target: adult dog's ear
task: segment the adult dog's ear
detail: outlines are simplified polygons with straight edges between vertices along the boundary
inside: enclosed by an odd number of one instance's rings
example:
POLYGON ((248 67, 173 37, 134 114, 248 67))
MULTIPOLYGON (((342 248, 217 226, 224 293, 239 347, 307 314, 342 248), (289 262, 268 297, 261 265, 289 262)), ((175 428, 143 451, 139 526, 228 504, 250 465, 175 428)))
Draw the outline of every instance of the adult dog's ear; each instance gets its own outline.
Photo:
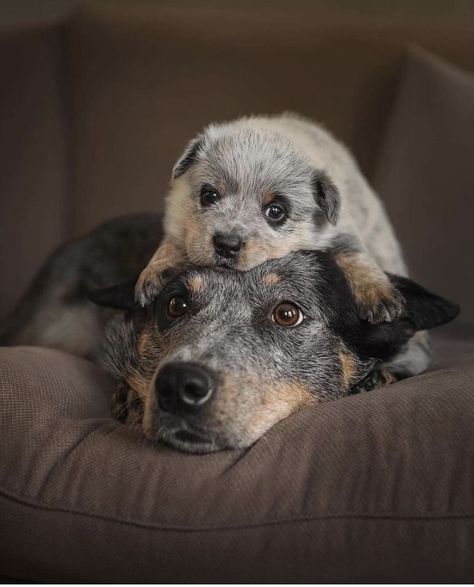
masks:
POLYGON ((317 204, 320 208, 329 222, 334 225, 336 224, 339 216, 340 206, 340 195, 337 188, 326 173, 326 172, 319 170, 313 173, 312 182, 313 195, 317 204))
POLYGON ((406 301, 404 311, 401 317, 411 323, 416 330, 423 330, 436 327, 451 321, 456 318, 460 310, 459 306, 455 303, 429 291, 409 278, 396 275, 388 274, 391 281, 403 295, 406 301))
POLYGON ((88 293, 89 300, 98 305, 121 310, 128 310, 132 308, 134 304, 134 290, 137 279, 135 279, 112 286, 93 290, 88 293))
POLYGON ((198 159, 200 151, 202 151, 204 142, 203 138, 199 136, 191 141, 187 146, 185 150, 174 166, 172 173, 172 179, 176 179, 182 175, 191 167, 194 162, 198 159))

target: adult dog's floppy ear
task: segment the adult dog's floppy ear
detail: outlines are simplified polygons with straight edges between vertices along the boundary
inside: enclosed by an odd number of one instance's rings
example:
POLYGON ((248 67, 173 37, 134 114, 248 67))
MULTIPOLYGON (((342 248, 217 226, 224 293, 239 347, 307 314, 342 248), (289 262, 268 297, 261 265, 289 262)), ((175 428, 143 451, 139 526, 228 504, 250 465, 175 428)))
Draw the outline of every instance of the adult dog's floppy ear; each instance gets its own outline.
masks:
POLYGON ((172 172, 172 179, 176 179, 185 173, 197 159, 199 155, 199 153, 203 148, 203 144, 204 142, 202 137, 197 137, 190 142, 187 146, 184 152, 178 160, 175 165, 172 172))
POLYGON ((403 295, 406 301, 405 308, 401 318, 406 320, 411 323, 416 330, 423 330, 433 328, 451 321, 456 318, 460 310, 459 306, 455 303, 429 291, 409 278, 396 275, 388 274, 391 281, 403 295))
POLYGON ((137 278, 112 286, 93 290, 88 293, 89 300, 98 305, 121 310, 128 310, 132 308, 134 304, 134 289, 137 278))
POLYGON ((339 216, 340 206, 340 195, 337 188, 325 172, 321 170, 314 172, 312 179, 312 187, 315 200, 329 222, 334 225, 336 224, 339 216))

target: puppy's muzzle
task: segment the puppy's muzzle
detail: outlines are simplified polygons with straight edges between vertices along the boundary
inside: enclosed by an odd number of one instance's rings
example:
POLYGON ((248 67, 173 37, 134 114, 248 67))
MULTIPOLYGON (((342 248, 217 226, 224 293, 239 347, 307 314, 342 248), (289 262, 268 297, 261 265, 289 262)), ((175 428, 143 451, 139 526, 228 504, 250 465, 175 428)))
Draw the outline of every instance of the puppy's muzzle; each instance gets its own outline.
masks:
POLYGON ((214 234, 213 240, 214 248, 217 255, 225 259, 233 259, 237 258, 245 243, 242 237, 234 233, 223 233, 219 232, 214 234))
POLYGON ((216 388, 215 375, 209 370, 197 364, 180 362, 181 363, 170 363, 164 366, 157 376, 155 383, 159 406, 162 411, 181 416, 185 416, 189 414, 195 414, 202 410, 210 401, 216 388))

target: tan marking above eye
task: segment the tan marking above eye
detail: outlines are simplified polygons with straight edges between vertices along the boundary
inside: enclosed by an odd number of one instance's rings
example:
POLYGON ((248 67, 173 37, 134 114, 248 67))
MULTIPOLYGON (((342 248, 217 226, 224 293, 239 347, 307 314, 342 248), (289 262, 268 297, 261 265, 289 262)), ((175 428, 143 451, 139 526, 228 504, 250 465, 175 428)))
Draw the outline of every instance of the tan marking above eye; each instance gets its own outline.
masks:
POLYGON ((281 281, 281 277, 276 273, 270 273, 266 275, 265 275, 263 279, 263 281, 266 285, 270 286, 275 285, 281 281))
POLYGON ((188 281, 188 286, 191 292, 195 294, 198 293, 203 290, 204 286, 204 282, 202 277, 198 275, 192 275, 188 281))
POLYGON ((304 317, 302 312, 300 308, 294 304, 289 302, 282 302, 275 307, 272 314, 272 320, 279 325, 285 327, 294 327, 299 325, 303 321, 304 317))
POLYGON ((270 204, 275 198, 275 193, 271 191, 269 191, 262 194, 262 202, 265 206, 270 204))

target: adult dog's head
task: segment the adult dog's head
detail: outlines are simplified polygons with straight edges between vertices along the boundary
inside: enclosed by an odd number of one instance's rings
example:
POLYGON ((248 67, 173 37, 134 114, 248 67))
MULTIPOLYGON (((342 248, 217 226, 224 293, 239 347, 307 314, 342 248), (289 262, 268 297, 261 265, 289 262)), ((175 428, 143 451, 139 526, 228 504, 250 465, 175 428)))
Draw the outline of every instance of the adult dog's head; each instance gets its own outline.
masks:
POLYGON ((269 261, 245 273, 217 267, 192 267, 179 273, 170 272, 161 291, 152 304, 143 309, 133 303, 133 283, 97 291, 94 298, 100 303, 128 310, 110 325, 105 347, 108 365, 121 382, 119 408, 122 418, 137 422, 149 439, 165 441, 177 448, 194 452, 249 446, 276 423, 303 406, 345 396, 378 365, 399 353, 415 331, 434 327, 456 317, 458 306, 429 292, 407 278, 391 277, 406 299, 405 311, 400 319, 391 323, 371 324, 358 318, 352 293, 343 275, 330 254, 313 251, 299 251, 280 259, 269 261))
POLYGON ((320 249, 329 242, 332 226, 337 222, 340 205, 338 189, 324 170, 315 168, 302 151, 282 133, 278 132, 278 125, 264 117, 250 117, 222 124, 210 125, 197 137, 190 142, 174 167, 170 192, 168 196, 165 223, 167 234, 184 245, 187 258, 199 265, 218 265, 247 270, 269 259, 281 257, 293 251, 304 249, 320 249))

